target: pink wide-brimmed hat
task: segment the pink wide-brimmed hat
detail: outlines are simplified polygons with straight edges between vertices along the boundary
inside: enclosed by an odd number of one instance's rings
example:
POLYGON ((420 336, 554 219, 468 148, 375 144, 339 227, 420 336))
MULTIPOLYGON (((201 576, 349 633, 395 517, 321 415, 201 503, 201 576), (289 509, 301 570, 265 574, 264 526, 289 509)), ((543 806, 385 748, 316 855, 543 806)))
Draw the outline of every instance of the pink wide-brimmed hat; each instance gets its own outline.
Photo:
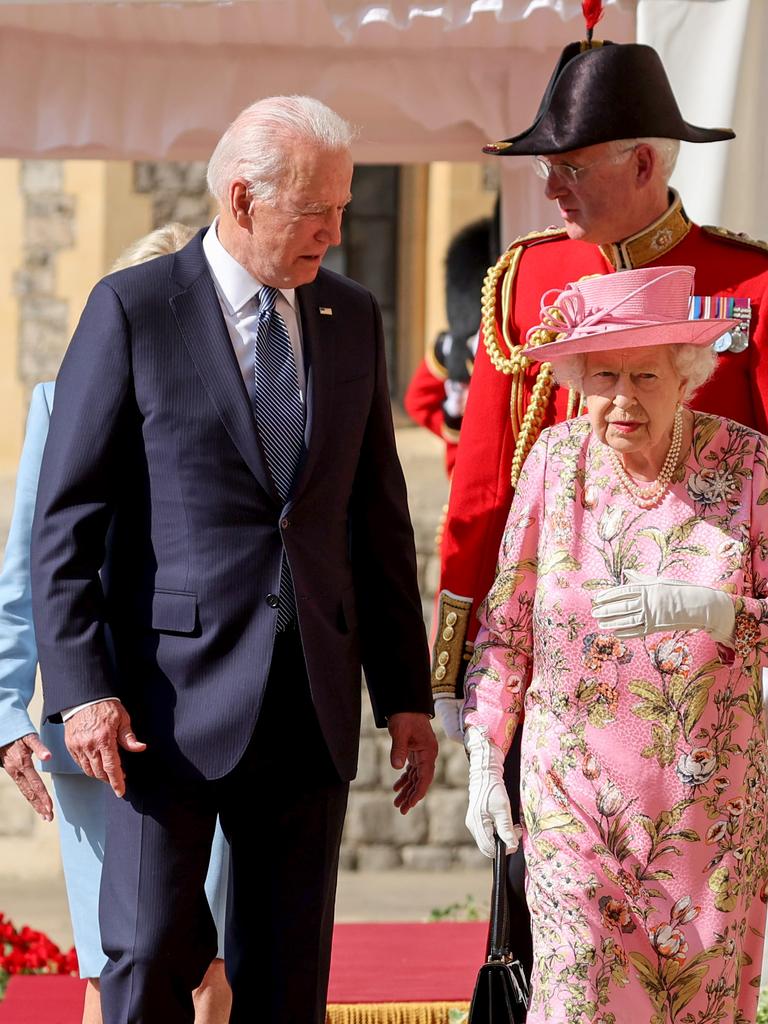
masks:
POLYGON ((552 289, 542 296, 540 314, 541 323, 527 331, 523 354, 535 362, 550 362, 562 357, 601 351, 684 343, 705 346, 739 325, 739 320, 727 318, 689 319, 689 306, 693 290, 695 268, 688 266, 647 267, 590 277, 567 285, 564 290, 552 289), (553 336, 554 340, 542 342, 542 336, 553 336))

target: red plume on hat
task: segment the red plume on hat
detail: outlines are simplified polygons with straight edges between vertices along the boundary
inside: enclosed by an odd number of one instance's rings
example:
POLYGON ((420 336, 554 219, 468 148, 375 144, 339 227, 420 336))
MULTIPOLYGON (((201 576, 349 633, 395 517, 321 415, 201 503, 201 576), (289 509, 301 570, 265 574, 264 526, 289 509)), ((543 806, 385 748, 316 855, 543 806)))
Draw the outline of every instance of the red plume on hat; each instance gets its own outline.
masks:
POLYGON ((604 12, 602 0, 582 0, 582 10, 586 26, 587 41, 591 44, 594 28, 603 16, 604 12))

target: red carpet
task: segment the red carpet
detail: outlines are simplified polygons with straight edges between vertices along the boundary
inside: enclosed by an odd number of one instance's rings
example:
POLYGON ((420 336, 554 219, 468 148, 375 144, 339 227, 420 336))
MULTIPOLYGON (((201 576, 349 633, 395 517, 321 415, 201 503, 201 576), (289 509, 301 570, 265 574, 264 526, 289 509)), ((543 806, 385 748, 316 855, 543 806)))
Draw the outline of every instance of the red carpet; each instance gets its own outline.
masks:
MULTIPOLYGON (((487 922, 439 922, 424 924, 340 924, 335 929, 329 998, 329 1020, 353 1020, 340 1007, 361 1004, 422 1004, 447 1003, 458 1005, 469 1001, 477 971, 484 958, 487 922)), ((80 1024, 84 982, 69 977, 20 975, 12 977, 5 1000, 0 1005, 0 1024, 80 1024)), ((387 1020, 387 1016, 372 1010, 360 1020, 387 1020)), ((422 1019, 448 1019, 434 1016, 422 1019)))

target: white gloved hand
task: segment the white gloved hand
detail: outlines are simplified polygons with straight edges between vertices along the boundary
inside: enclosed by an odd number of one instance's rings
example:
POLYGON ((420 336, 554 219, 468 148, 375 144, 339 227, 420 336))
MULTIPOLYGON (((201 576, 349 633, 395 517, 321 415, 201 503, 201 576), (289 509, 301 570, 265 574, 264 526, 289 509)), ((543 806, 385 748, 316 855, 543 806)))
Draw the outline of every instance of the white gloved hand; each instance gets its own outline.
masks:
POLYGON ((503 777, 504 753, 489 740, 483 727, 469 726, 465 732, 464 743, 469 755, 469 804, 465 822, 482 854, 491 859, 495 857, 494 831, 505 842, 508 854, 514 852, 518 847, 522 829, 513 823, 510 804, 503 777))
POLYGON ((637 637, 654 633, 678 630, 706 630, 716 641, 732 647, 735 622, 735 605, 729 594, 712 588, 682 581, 668 580, 645 576, 630 569, 623 573, 629 584, 611 588, 599 593, 593 598, 592 614, 602 629, 624 638, 637 637))
POLYGON ((463 700, 449 697, 437 697, 435 701, 435 713, 447 737, 455 742, 463 743, 464 735, 462 716, 463 700))

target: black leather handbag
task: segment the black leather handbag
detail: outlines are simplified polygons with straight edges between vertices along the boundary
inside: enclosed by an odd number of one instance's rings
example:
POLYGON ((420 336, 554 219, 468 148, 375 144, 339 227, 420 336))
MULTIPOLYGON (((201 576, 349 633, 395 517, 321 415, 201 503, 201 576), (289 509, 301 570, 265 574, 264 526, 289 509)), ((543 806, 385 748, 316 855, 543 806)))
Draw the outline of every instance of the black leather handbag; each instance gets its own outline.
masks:
POLYGON ((480 967, 471 1002, 467 1024, 523 1024, 526 1020, 529 995, 528 987, 522 966, 511 952, 509 936, 509 911, 506 888, 506 846, 497 834, 494 868, 490 928, 490 947, 487 962, 480 967))

